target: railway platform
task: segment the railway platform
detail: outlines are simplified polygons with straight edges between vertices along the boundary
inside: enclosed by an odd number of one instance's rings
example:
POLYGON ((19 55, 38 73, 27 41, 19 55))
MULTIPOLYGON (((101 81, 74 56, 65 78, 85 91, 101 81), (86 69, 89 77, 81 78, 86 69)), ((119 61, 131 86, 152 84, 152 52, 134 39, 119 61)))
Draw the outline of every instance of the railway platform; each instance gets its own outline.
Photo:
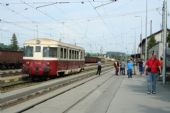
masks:
MULTIPOLYGON (((157 90, 158 88, 157 94, 153 94, 149 95, 146 92, 146 76, 140 76, 136 75, 131 78, 127 78, 127 76, 115 76, 112 71, 110 72, 102 75, 93 80, 83 84, 78 87, 76 87, 60 95, 54 97, 43 102, 33 106, 31 106, 31 101, 8 109, 2 110, 2 113, 13 113, 11 112, 20 113, 20 112, 25 113, 78 113, 169 113, 170 111, 170 84, 162 85, 161 81, 157 83, 157 90), (31 107, 26 108, 22 111, 17 111, 20 107, 27 106, 29 103, 31 107)), ((57 91, 55 91, 51 93, 57 93, 57 91)), ((42 97, 39 97, 36 99, 40 98, 44 98, 42 97)))

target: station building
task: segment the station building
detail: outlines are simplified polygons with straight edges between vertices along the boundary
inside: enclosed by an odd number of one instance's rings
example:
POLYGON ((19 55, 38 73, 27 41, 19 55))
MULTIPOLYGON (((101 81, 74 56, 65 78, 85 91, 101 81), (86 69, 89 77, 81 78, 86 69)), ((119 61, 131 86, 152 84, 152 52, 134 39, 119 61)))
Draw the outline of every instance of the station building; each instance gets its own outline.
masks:
MULTIPOLYGON (((147 58, 149 58, 153 52, 157 55, 158 59, 159 58, 163 56, 163 30, 159 30, 161 31, 158 31, 154 33, 147 37, 148 43, 152 36, 153 37, 154 37, 156 41, 156 45, 148 50, 148 54, 147 58)), ((145 38, 140 42, 139 46, 140 50, 141 58, 144 59, 145 51, 146 38, 145 38)), ((167 29, 168 35, 170 33, 170 29, 167 29)), ((169 44, 168 46, 170 46, 169 44)))

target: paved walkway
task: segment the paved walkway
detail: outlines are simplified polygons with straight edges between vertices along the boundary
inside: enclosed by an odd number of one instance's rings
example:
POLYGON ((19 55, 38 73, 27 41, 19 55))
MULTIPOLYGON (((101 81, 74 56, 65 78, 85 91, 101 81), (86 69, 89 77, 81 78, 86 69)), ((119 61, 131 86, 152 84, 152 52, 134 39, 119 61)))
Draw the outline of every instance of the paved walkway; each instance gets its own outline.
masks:
MULTIPOLYGON (((144 77, 136 76, 131 79, 126 77, 124 79, 112 100, 109 106, 108 107, 107 111, 100 112, 102 105, 104 106, 105 98, 110 98, 108 97, 102 97, 97 100, 88 111, 87 113, 170 113, 170 84, 164 85, 163 86, 161 82, 157 82, 157 90, 158 88, 157 94, 152 94, 150 95, 146 94, 146 78, 144 77)), ((106 92, 109 92, 110 88, 107 89, 106 92)))

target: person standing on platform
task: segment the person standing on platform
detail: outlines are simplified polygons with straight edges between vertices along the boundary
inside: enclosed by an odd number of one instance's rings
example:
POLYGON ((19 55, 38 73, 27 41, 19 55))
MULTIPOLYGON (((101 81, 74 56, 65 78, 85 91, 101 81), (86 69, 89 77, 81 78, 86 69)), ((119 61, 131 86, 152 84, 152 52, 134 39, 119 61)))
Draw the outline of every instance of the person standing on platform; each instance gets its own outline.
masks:
MULTIPOLYGON (((162 71, 163 69, 163 58, 161 56, 160 61, 160 65, 162 71)), ((162 74, 159 69, 159 74, 161 75, 162 74)))
POLYGON ((121 75, 125 75, 125 66, 126 68, 125 62, 121 62, 120 69, 120 73, 121 75))
POLYGON ((117 75, 118 77, 119 69, 119 62, 117 61, 114 62, 115 71, 115 75, 117 75))
POLYGON ((152 57, 149 59, 147 61, 145 65, 145 73, 147 73, 147 78, 148 86, 147 84, 148 88, 148 92, 146 93, 150 94, 153 93, 151 94, 156 94, 156 82, 159 71, 160 69, 160 73, 162 71, 161 68, 161 64, 159 60, 159 59, 156 58, 156 55, 152 54, 152 57))
POLYGON ((141 58, 139 62, 138 61, 139 65, 139 69, 140 75, 142 75, 144 70, 143 64, 143 60, 141 58))
POLYGON ((128 60, 127 64, 127 68, 128 78, 132 78, 132 74, 133 64, 131 60, 128 60))
POLYGON ((101 62, 99 60, 97 63, 97 69, 96 76, 97 74, 100 75, 102 66, 101 67, 101 62))

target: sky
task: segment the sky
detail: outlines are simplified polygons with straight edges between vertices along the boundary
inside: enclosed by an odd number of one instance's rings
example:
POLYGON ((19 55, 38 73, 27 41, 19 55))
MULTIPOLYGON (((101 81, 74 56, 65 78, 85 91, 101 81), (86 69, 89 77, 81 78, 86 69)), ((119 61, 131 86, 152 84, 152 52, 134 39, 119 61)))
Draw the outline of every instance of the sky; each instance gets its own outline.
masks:
MULTIPOLYGON (((0 0, 0 43, 9 44, 13 33, 15 33, 17 37, 20 48, 23 46, 24 41, 35 38, 49 38, 72 44, 76 44, 84 48, 85 48, 86 52, 100 52, 104 53, 108 51, 122 52, 129 53, 136 53, 138 45, 140 41, 140 34, 142 29, 142 33, 143 39, 145 36, 145 30, 146 0, 118 0, 115 2, 110 3, 112 0, 0 0), (141 20, 142 22, 142 28, 141 25, 141 20)), ((152 33, 159 31, 161 29, 162 19, 162 8, 163 0, 148 0, 148 27, 147 35, 150 35, 150 20, 152 20, 152 33)), ((168 4, 168 12, 170 12, 170 0, 167 0, 168 4)), ((168 29, 170 25, 169 22, 170 17, 168 14, 168 29)))

